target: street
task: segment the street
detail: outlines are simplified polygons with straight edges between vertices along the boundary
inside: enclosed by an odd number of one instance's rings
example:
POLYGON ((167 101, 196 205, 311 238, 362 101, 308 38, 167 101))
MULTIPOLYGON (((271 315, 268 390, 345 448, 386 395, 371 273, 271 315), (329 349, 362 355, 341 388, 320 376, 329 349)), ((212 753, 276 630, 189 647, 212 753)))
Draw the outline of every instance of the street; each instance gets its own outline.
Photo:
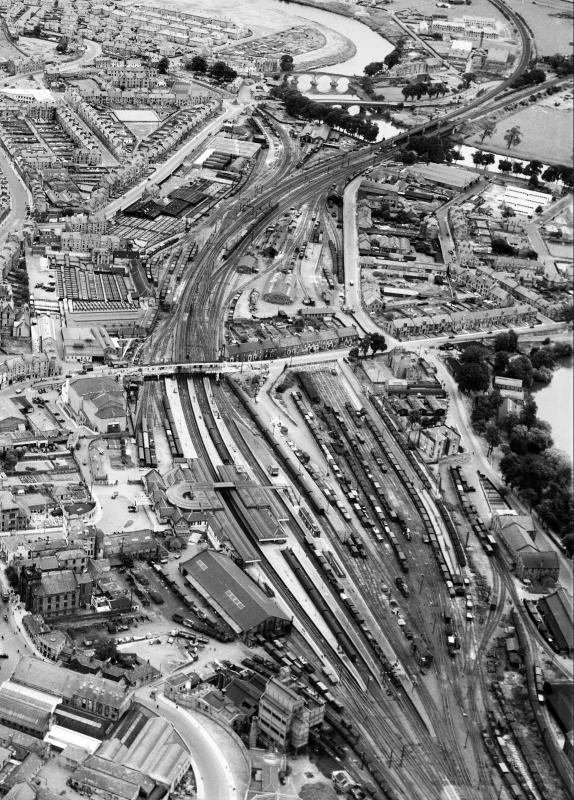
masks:
POLYGON ((225 735, 222 728, 222 736, 226 736, 225 747, 215 739, 210 722, 198 713, 183 709, 163 696, 158 694, 157 703, 149 700, 149 687, 138 691, 137 695, 138 701, 154 712, 159 712, 162 717, 172 723, 188 747, 191 754, 193 771, 197 781, 197 800, 243 800, 246 788, 245 783, 249 781, 249 769, 247 763, 241 771, 242 758, 237 753, 238 747, 230 735, 225 735))

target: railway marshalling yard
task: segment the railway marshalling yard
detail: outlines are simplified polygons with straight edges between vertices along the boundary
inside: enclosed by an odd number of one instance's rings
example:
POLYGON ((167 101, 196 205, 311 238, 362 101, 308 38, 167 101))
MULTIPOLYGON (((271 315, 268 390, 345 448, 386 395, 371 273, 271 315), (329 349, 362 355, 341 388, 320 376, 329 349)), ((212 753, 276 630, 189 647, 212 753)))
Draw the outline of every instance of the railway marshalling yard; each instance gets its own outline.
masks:
MULTIPOLYGON (((2 555, 13 567, 2 571, 4 676, 21 674, 21 648, 42 645, 41 656, 74 662, 90 684, 109 674, 131 693, 125 718, 106 729, 119 738, 142 723, 142 709, 173 722, 196 762, 184 788, 169 786, 175 800, 238 800, 252 796, 333 797, 335 790, 363 800, 564 800, 573 771, 545 684, 561 687, 572 678, 572 663, 541 616, 543 603, 570 591, 573 577, 558 545, 501 485, 486 448, 470 427, 470 403, 454 387, 453 366, 464 345, 516 329, 521 339, 540 340, 565 326, 551 317, 567 292, 562 260, 519 258, 519 248, 568 237, 568 197, 547 204, 512 174, 505 197, 518 211, 494 221, 481 196, 498 177, 441 164, 406 167, 394 160, 407 135, 371 144, 326 124, 291 119, 278 101, 256 105, 268 89, 259 77, 236 89, 236 98, 205 74, 201 97, 206 116, 188 141, 178 139, 156 168, 143 161, 96 217, 76 215, 50 231, 52 209, 42 220, 40 241, 30 220, 30 242, 2 250, 5 265, 41 280, 33 314, 43 318, 43 340, 72 354, 61 374, 30 378, 2 390, 15 430, 0 434, 21 460, 6 478, 2 500, 33 505, 33 534, 1 536, 2 555), (563 588, 525 580, 510 545, 522 530, 563 569, 563 588), (85 587, 72 615, 34 595, 29 580, 49 587, 63 580, 85 587), (70 332, 70 302, 82 321, 104 319, 110 330, 70 332), (517 256, 504 258, 489 247, 510 230, 517 256), (486 252, 494 268, 471 274, 463 260, 486 252), (61 530, 76 547, 66 557, 50 550, 61 530), (509 269, 504 291, 488 281, 502 263, 509 269), (97 249, 72 257, 59 245, 73 242, 97 249), (45 487, 57 481, 59 494, 75 501, 60 507, 45 487), (46 617, 46 629, 25 617, 22 605, 46 617)), ((239 46, 226 41, 216 57, 282 55, 284 14, 257 21, 256 5, 251 4, 239 46)), ((478 115, 510 85, 506 76, 445 110, 448 129, 478 115)), ((311 58, 327 58, 343 37, 288 28, 311 58)), ((519 76, 532 61, 531 38, 519 16, 511 19, 523 43, 511 68, 519 76)), ((155 114, 125 109, 117 116, 148 125, 155 114)), ((130 66, 144 83, 158 75, 151 64, 130 66)), ((76 145, 52 139, 68 159, 76 145)), ((70 799, 77 795, 62 777, 62 789, 70 799)), ((34 122, 51 135, 52 123, 34 122)))

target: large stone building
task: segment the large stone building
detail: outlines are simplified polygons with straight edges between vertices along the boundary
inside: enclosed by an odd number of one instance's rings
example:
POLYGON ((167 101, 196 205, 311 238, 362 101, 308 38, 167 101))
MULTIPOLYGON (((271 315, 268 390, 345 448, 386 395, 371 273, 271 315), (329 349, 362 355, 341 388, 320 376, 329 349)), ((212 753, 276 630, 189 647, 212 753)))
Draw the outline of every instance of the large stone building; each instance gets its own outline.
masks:
POLYGON ((36 566, 22 568, 20 578, 20 594, 27 610, 33 614, 40 614, 46 619, 51 619, 67 616, 90 604, 93 586, 93 581, 89 573, 77 573, 70 569, 61 569, 43 572, 36 566))
POLYGON ((120 432, 126 429, 126 401, 123 389, 117 381, 109 377, 102 376, 97 377, 80 378, 71 382, 68 391, 69 402, 74 412, 92 428, 100 433, 120 432))
POLYGON ((130 707, 133 699, 133 690, 122 681, 118 682, 93 675, 85 675, 67 670, 49 662, 45 662, 35 657, 24 656, 19 661, 11 677, 11 682, 58 698, 64 706, 80 710, 101 720, 119 720, 130 707))

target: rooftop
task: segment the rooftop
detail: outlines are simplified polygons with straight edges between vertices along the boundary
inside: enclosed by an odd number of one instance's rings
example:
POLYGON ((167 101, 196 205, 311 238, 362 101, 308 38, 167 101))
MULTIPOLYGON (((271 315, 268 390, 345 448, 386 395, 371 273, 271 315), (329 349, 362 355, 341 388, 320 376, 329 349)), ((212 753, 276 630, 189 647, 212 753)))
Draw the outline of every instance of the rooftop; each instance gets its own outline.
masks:
POLYGON ((271 617, 287 619, 274 601, 265 595, 246 573, 241 570, 229 557, 215 551, 204 550, 182 565, 181 570, 196 587, 205 595, 237 632, 248 631, 271 617))

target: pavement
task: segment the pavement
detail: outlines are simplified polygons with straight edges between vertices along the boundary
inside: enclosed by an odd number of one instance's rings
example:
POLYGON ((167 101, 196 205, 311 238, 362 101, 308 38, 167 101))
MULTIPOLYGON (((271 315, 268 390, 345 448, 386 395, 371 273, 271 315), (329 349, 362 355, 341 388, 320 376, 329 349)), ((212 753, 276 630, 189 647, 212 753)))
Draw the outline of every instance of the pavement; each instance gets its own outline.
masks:
POLYGON ((221 728, 215 731, 211 720, 195 712, 180 707, 162 695, 158 695, 157 702, 149 701, 149 688, 145 688, 137 692, 137 698, 140 703, 170 722, 185 742, 191 754, 192 768, 197 782, 197 800, 243 800, 246 794, 250 778, 250 766, 245 761, 235 740, 221 728))

